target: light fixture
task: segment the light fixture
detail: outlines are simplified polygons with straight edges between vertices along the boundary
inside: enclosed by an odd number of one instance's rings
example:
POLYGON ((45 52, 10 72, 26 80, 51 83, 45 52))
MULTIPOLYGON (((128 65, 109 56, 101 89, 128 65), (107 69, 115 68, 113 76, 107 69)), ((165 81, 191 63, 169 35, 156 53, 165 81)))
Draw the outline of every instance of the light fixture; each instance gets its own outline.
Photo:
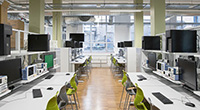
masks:
POLYGON ((166 21, 170 21, 169 20, 174 17, 174 14, 173 16, 168 17, 164 20, 166 21))
POLYGON ((129 13, 134 12, 132 13, 137 12, 142 12, 142 10, 110 10, 110 12, 125 12, 129 13))

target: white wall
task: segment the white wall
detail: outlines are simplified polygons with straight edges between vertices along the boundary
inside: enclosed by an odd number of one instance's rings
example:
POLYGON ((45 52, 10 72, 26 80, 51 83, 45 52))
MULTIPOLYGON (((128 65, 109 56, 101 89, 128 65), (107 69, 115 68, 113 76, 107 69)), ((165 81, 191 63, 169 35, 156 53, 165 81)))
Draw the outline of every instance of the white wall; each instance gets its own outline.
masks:
MULTIPOLYGON (((120 41, 130 40, 130 25, 119 25, 121 24, 117 25, 116 23, 115 28, 115 38, 114 42, 115 48, 114 52, 116 53, 118 51, 117 48, 117 43, 120 41)), ((128 16, 116 16, 115 18, 115 22, 130 22, 130 17, 128 16)))
POLYGON ((66 32, 66 40, 69 40, 69 34, 72 33, 83 33, 83 25, 67 25, 66 32))

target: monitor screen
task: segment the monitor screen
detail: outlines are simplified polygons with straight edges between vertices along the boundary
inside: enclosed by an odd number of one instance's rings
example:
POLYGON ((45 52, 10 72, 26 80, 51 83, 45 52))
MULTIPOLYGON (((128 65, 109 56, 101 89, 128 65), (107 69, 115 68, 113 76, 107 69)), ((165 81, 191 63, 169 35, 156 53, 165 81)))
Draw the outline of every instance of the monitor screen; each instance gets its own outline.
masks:
POLYGON ((53 68, 54 64, 54 63, 53 59, 54 61, 53 55, 49 54, 51 55, 45 55, 45 63, 47 63, 47 67, 48 69, 53 68))
POLYGON ((34 67, 30 67, 29 69, 28 67, 28 76, 30 76, 34 74, 34 67))
POLYGON ((10 86, 15 83, 21 80, 22 71, 21 64, 21 58, 17 58, 17 59, 6 60, 0 61, 0 75, 6 75, 8 78, 8 86, 10 86))
POLYGON ((70 33, 70 39, 74 41, 80 41, 84 42, 84 33, 70 33))
POLYGON ((161 63, 157 63, 157 69, 161 70, 161 63))
POLYGON ((64 47, 71 47, 71 41, 65 41, 64 47))
POLYGON ((118 48, 122 47, 121 46, 121 43, 119 41, 118 43, 118 48))
POLYGON ((132 47, 133 45, 132 46, 132 41, 124 41, 124 47, 132 47))
POLYGON ((75 44, 75 48, 79 48, 79 44, 80 45, 78 41, 75 41, 74 44, 75 44))
POLYGON ((124 42, 120 42, 121 48, 124 48, 124 42))
POLYGON ((148 54, 149 68, 152 68, 150 69, 155 70, 156 66, 156 54, 154 53, 150 53, 148 54))
POLYGON ((178 66, 180 70, 181 74, 181 78, 180 78, 183 83, 186 83, 184 84, 193 90, 197 90, 197 73, 196 68, 197 70, 196 66, 196 62, 191 60, 180 58, 178 60, 178 66))

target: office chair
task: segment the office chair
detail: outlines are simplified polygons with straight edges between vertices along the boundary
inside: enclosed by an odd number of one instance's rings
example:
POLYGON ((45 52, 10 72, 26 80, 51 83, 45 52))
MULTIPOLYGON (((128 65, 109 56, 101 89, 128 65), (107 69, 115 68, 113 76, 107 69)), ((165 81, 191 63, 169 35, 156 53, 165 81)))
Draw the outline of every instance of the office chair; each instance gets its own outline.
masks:
MULTIPOLYGON (((137 110, 148 110, 142 101, 143 101, 144 97, 144 95, 142 89, 138 87, 137 83, 135 83, 136 87, 137 90, 135 99, 134 100, 134 105, 137 110)), ((130 98, 129 106, 130 108, 130 104, 131 100, 130 98)), ((129 108, 128 107, 128 109, 129 109, 129 108)))
POLYGON ((120 101, 119 108, 120 108, 123 95, 125 88, 126 84, 125 84, 127 80, 127 74, 123 69, 122 72, 123 70, 123 75, 122 82, 121 82, 123 86, 123 88, 120 101))
POLYGON ((78 108, 75 95, 77 90, 76 81, 75 80, 76 74, 74 74, 74 75, 70 81, 70 84, 72 88, 70 88, 67 90, 65 91, 67 91, 66 94, 69 95, 70 99, 73 95, 75 103, 76 107, 77 110, 78 110, 78 108))
POLYGON ((57 91, 56 95, 49 100, 47 106, 46 105, 46 110, 59 110, 58 104, 57 101, 57 97, 58 93, 57 91))
MULTIPOLYGON (((65 87, 67 86, 63 86, 60 90, 60 91, 59 95, 58 95, 61 100, 60 99, 58 106, 59 104, 59 108, 60 110, 64 109, 65 110, 67 105, 69 104, 68 98, 66 93, 67 92, 65 91, 69 89, 65 87)), ((72 110, 73 110, 73 106, 72 103, 71 104, 71 106, 72 110)), ((70 103, 71 101, 72 102, 71 99, 70 97, 70 103)))

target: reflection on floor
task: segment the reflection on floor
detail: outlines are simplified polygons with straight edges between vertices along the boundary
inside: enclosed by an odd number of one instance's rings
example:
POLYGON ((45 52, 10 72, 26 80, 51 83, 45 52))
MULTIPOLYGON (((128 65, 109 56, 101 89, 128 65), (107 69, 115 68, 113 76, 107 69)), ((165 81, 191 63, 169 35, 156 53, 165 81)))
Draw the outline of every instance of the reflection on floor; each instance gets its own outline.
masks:
MULTIPOLYGON (((81 107, 80 110, 122 110, 117 107, 119 107, 119 103, 122 90, 122 86, 120 82, 119 83, 117 78, 115 79, 112 74, 109 68, 93 68, 90 75, 90 78, 83 83, 79 83, 78 88, 78 95, 81 107)), ((125 94, 124 97, 123 99, 125 99, 125 94)))

